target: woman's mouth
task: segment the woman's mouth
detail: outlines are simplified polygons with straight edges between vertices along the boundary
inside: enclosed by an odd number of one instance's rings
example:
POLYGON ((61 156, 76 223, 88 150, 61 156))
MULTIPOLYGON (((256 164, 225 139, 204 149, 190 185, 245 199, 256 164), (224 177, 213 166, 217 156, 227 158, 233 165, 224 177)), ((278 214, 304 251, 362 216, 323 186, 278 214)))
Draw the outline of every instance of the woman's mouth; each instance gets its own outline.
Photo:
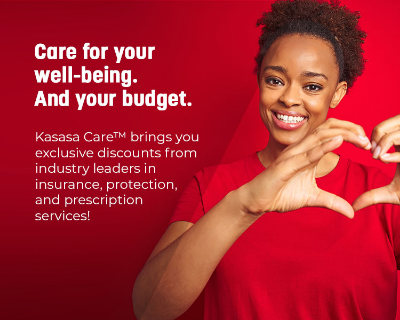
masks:
POLYGON ((282 113, 276 111, 272 111, 274 123, 280 128, 286 130, 293 130, 297 129, 307 122, 308 118, 308 117, 300 115, 301 114, 282 113))

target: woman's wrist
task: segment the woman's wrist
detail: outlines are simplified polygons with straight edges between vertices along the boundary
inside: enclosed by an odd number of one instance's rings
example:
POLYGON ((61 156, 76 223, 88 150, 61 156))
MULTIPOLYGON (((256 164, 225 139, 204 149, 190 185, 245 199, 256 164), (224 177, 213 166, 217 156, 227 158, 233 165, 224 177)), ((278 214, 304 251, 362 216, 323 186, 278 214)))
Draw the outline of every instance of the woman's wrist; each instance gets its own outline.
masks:
POLYGON ((246 225, 250 225, 256 221, 264 212, 256 213, 252 210, 254 209, 254 205, 252 205, 250 197, 246 185, 244 185, 239 188, 228 193, 226 197, 230 204, 233 205, 234 211, 238 220, 242 223, 246 225))

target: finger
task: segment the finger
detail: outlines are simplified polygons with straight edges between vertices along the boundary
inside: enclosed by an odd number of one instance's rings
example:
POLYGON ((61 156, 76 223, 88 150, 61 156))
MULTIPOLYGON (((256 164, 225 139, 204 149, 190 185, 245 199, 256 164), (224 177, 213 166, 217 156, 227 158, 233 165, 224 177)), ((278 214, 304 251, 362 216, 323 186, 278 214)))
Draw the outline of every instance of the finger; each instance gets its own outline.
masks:
POLYGON ((364 193, 354 200, 353 205, 354 211, 357 211, 369 206, 376 204, 382 203, 399 204, 399 198, 396 193, 392 191, 390 185, 379 188, 370 190, 364 193))
POLYGON ((400 152, 396 152, 392 153, 389 153, 381 154, 379 158, 382 161, 386 163, 400 163, 400 152))
POLYGON ((340 146, 343 142, 343 136, 337 136, 332 139, 321 144, 305 152, 300 153, 286 159, 278 161, 275 166, 276 170, 280 173, 280 176, 283 181, 287 181, 293 177, 297 173, 308 168, 312 165, 316 163, 326 154, 334 150, 340 146))
POLYGON ((315 197, 311 197, 308 204, 306 205, 311 206, 324 207, 335 211, 342 214, 347 217, 351 219, 354 217, 354 212, 353 208, 347 201, 340 197, 334 194, 325 191, 318 188, 318 193, 315 197))
POLYGON ((396 131, 400 130, 400 115, 399 115, 392 117, 382 122, 375 127, 372 132, 371 139, 372 145, 373 147, 371 151, 374 152, 376 147, 377 146, 378 146, 381 139, 385 134, 396 131))
POLYGON ((299 143, 295 145, 288 148, 282 156, 283 158, 287 158, 299 153, 306 152, 310 149, 314 147, 332 139, 337 136, 342 136, 343 140, 347 142, 351 143, 360 148, 367 150, 371 148, 371 144, 366 136, 361 136, 357 135, 350 131, 346 129, 340 129, 336 128, 328 129, 323 129, 319 128, 315 130, 299 143))
POLYGON ((322 141, 332 139, 332 137, 340 135, 343 137, 344 141, 351 143, 357 147, 367 150, 371 148, 371 145, 369 139, 364 135, 365 136, 355 134, 355 133, 350 130, 341 128, 333 128, 331 129, 321 130, 317 130, 312 133, 312 137, 313 135, 317 140, 322 141))
POLYGON ((303 139, 303 140, 286 148, 284 153, 279 157, 283 160, 294 156, 298 154, 306 152, 312 148, 325 142, 330 140, 339 135, 347 142, 351 143, 356 146, 363 149, 368 150, 371 148, 371 144, 366 136, 357 135, 352 132, 345 129, 319 129, 314 131, 303 139))
POLYGON ((382 155, 388 154, 387 153, 387 151, 393 146, 400 145, 400 131, 394 131, 384 135, 380 140, 377 146, 374 151, 373 156, 376 159, 380 158, 383 160, 382 155))
POLYGON ((359 125, 352 122, 337 119, 333 118, 330 118, 326 120, 324 124, 324 128, 340 128, 345 129, 352 132, 357 135, 364 136, 366 136, 365 132, 362 126, 359 125))
POLYGON ((371 148, 371 144, 362 127, 351 122, 330 118, 322 124, 300 141, 291 145, 286 148, 284 153, 281 156, 282 159, 286 159, 298 154, 306 151, 315 146, 333 138, 338 135, 342 135, 345 141, 355 144, 358 147, 368 150, 371 148))

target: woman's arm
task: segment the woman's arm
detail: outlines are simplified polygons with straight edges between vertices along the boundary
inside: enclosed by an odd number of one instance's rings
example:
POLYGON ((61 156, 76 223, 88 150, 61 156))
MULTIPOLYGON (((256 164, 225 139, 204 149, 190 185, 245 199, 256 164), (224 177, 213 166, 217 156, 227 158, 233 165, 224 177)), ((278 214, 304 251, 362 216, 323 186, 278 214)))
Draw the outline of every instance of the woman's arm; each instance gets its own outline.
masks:
POLYGON ((285 212, 308 206, 320 206, 329 208, 350 217, 354 214, 352 207, 342 198, 319 189, 315 182, 315 169, 319 161, 324 155, 340 146, 344 139, 362 148, 368 148, 368 139, 359 138, 365 135, 360 127, 347 122, 336 120, 329 120, 317 128, 316 132, 312 133, 299 142, 289 147, 265 170, 250 182, 229 193, 194 225, 182 222, 174 222, 169 227, 136 280, 133 292, 133 300, 135 313, 138 319, 174 319, 187 310, 204 288, 211 275, 226 252, 247 228, 266 212, 274 211, 285 212))
POLYGON ((134 310, 138 319, 174 319, 186 311, 199 295, 205 286, 216 267, 226 252, 243 232, 255 221, 257 217, 244 214, 239 208, 234 190, 226 196, 194 225, 186 222, 176 222, 171 224, 136 280, 133 292, 134 310), (172 243, 166 244, 175 239, 172 243))

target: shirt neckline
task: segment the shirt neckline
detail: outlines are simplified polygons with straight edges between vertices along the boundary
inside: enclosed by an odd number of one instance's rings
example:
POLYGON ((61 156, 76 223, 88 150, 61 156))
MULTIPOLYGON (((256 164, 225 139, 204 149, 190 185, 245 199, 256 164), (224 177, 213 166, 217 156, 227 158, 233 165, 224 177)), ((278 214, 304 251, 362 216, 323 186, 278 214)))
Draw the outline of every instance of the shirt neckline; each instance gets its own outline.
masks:
MULTIPOLYGON (((316 182, 319 187, 325 186, 331 183, 341 177, 348 166, 349 160, 339 155, 339 160, 336 166, 331 172, 326 175, 322 177, 316 178, 316 182)), ((265 170, 265 168, 261 162, 258 157, 257 152, 256 152, 250 156, 257 170, 258 174, 265 170)))

